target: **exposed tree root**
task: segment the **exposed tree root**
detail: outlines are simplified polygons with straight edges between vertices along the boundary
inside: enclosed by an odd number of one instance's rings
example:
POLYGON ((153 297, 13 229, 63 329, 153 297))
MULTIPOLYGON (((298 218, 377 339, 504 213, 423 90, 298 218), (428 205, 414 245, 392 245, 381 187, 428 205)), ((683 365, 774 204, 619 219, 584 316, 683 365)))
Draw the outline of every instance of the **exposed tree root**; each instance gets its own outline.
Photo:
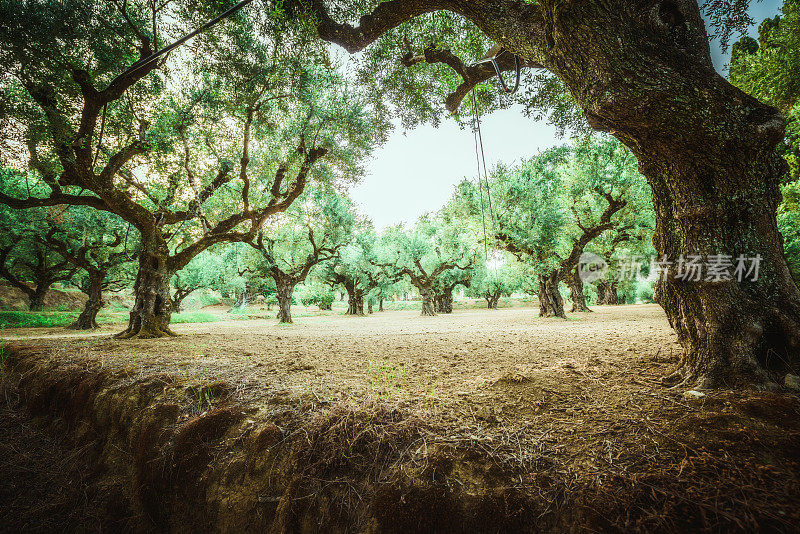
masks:
POLYGON ((125 340, 128 339, 152 339, 166 337, 178 337, 178 335, 169 329, 166 325, 162 326, 150 325, 146 326, 138 325, 138 327, 130 327, 114 336, 115 339, 125 340))

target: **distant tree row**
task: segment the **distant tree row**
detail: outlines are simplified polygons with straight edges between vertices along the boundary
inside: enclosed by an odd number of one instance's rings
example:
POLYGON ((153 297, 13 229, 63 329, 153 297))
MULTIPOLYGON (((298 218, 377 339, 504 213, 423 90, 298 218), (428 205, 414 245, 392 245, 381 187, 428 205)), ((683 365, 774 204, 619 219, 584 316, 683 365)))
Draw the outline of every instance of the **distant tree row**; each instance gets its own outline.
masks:
MULTIPOLYGON (((412 288, 419 295, 422 315, 453 312, 453 293, 459 285, 469 296, 484 299, 488 308, 497 308, 501 297, 520 291, 538 294, 541 316, 565 317, 562 293, 568 291, 573 311, 588 311, 583 282, 578 275, 578 259, 589 250, 613 264, 616 256, 649 253, 653 219, 647 188, 629 152, 611 138, 585 138, 575 143, 551 149, 514 167, 499 166, 481 187, 466 179, 457 187, 451 200, 439 211, 423 216, 411 227, 396 226, 379 233, 355 211, 350 199, 332 181, 318 180, 303 188, 282 210, 269 216, 254 231, 241 232, 232 245, 222 242, 192 249, 208 235, 198 226, 179 228, 165 240, 169 258, 185 258, 170 273, 162 307, 169 313, 180 311, 185 298, 195 290, 210 288, 235 297, 235 307, 244 306, 258 294, 276 302, 279 322, 292 323, 291 308, 297 285, 303 285, 302 303, 330 309, 336 290, 347 295, 348 315, 370 314, 375 303, 381 311, 385 300, 412 288)), ((4 206, 0 245, 0 276, 27 295, 31 310, 41 309, 44 294, 54 282, 68 282, 82 289, 89 298, 74 328, 94 328, 105 290, 131 288, 138 303, 142 273, 142 237, 134 225, 113 213, 88 206, 74 205, 16 209, 4 206)), ((597 303, 619 304, 619 282, 611 270, 593 289, 597 303)), ((13 171, 7 171, 6 189, 27 187, 27 179, 13 171)))

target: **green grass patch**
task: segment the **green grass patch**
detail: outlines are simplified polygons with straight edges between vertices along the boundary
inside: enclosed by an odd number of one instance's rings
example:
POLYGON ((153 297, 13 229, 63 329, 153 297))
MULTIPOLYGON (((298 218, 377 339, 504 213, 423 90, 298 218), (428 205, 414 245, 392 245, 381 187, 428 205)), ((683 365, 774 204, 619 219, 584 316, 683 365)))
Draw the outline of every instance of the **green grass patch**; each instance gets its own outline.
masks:
POLYGON ((225 320, 226 317, 207 312, 197 311, 187 311, 189 312, 176 313, 172 313, 170 323, 198 323, 215 322, 225 320))
POLYGON ((35 327, 48 327, 67 326, 75 321, 79 312, 38 312, 16 311, 0 311, 0 328, 35 327))
POLYGON ((367 363, 367 377, 371 388, 381 397, 387 397, 401 392, 405 387, 407 375, 405 369, 387 361, 379 361, 371 359, 367 363))
MULTIPOLYGON (((48 311, 39 312, 21 311, 0 311, 0 328, 24 328, 47 327, 65 327, 70 325, 76 320, 80 313, 79 311, 48 311)), ((124 323, 128 318, 128 311, 107 311, 103 310, 98 315, 97 320, 99 324, 115 324, 124 323)))
MULTIPOLYGON (((40 312, 18 311, 0 311, 0 328, 64 327, 71 325, 77 318, 80 312, 76 311, 46 311, 40 312)), ((173 313, 171 317, 171 323, 201 323, 226 320, 225 316, 199 311, 190 311, 182 313, 173 313)), ((128 320, 129 312, 126 308, 122 309, 117 308, 113 310, 102 310, 98 315, 97 320, 99 324, 123 324, 128 320)))

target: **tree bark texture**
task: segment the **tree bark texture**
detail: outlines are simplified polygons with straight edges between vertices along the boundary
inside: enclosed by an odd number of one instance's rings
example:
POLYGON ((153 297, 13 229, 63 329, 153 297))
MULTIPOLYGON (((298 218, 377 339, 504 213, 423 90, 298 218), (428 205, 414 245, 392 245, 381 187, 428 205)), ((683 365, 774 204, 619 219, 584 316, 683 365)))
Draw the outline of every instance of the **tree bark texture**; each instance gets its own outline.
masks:
POLYGON ((129 325, 126 330, 116 336, 122 339, 137 337, 145 339, 176 335, 168 328, 172 311, 172 303, 170 287, 170 280, 173 274, 168 267, 168 249, 165 241, 161 239, 154 243, 145 243, 139 258, 139 267, 134 287, 135 302, 130 314, 129 325))
POLYGON ((567 279, 567 283, 570 289, 570 299, 572 302, 572 307, 571 312, 590 312, 592 311, 586 303, 586 298, 584 293, 583 282, 580 278, 576 270, 573 270, 567 279))
POLYGON ((71 329, 80 330, 88 330, 100 328, 96 320, 97 315, 105 303, 102 299, 102 290, 105 273, 99 272, 90 272, 89 277, 88 288, 85 289, 88 297, 87 301, 81 313, 74 323, 68 327, 71 329))
POLYGON ((355 315, 364 316, 364 302, 363 290, 360 289, 354 281, 349 280, 344 283, 348 298, 348 306, 347 315, 355 315))
POLYGON ((453 312, 453 289, 446 289, 435 293, 434 300, 434 311, 437 313, 442 313, 449 314, 453 312))
POLYGON ((601 279, 598 283, 598 299, 597 304, 602 305, 620 305, 620 300, 618 294, 618 284, 616 281, 601 279))
POLYGON ((557 276, 557 270, 549 273, 539 275, 538 280, 539 284, 538 295, 540 307, 540 317, 558 317, 566 319, 566 317, 563 306, 563 300, 558 288, 559 280, 557 276))
POLYGON ((291 312, 291 302, 295 283, 290 276, 277 276, 273 275, 276 283, 276 296, 278 303, 278 317, 279 323, 292 323, 291 312))
POLYGON ((50 288, 50 284, 39 283, 28 295, 28 307, 30 311, 42 311, 44 307, 44 300, 50 288))
POLYGON ((421 315, 426 316, 435 316, 436 314, 434 307, 434 292, 431 288, 427 287, 418 287, 420 294, 422 302, 421 315))

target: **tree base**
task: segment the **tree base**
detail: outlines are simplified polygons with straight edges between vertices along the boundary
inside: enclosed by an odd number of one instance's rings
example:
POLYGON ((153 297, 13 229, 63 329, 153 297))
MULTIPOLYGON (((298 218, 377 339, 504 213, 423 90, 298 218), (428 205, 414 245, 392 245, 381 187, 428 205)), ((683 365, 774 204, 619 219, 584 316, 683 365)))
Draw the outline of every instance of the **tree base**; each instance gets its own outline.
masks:
POLYGON ((114 338, 122 340, 129 339, 153 339, 165 337, 178 337, 178 335, 169 329, 168 321, 157 317, 151 317, 143 318, 139 315, 136 315, 132 312, 128 327, 126 330, 115 335, 114 338))
POLYGON ((710 374, 701 374, 693 372, 687 364, 681 363, 677 369, 668 375, 662 377, 660 381, 662 386, 671 389, 689 388, 699 390, 738 387, 744 389, 753 389, 759 391, 769 390, 777 388, 777 384, 769 378, 768 374, 762 370, 756 370, 752 373, 744 375, 730 376, 729 372, 725 378, 710 374))
POLYGON ((172 331, 168 328, 152 328, 128 329, 115 335, 114 338, 119 340, 136 339, 153 339, 167 337, 178 337, 178 335, 172 331))

